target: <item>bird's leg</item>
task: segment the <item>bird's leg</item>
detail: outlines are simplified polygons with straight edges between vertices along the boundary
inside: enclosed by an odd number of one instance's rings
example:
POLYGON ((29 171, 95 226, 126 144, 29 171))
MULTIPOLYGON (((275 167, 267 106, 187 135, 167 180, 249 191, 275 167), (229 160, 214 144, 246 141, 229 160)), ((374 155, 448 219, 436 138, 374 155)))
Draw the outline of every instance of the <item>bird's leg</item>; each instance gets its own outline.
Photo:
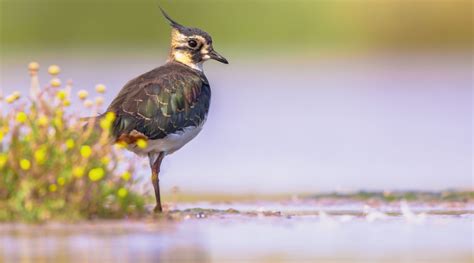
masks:
POLYGON ((152 172, 152 183, 154 188, 156 201, 156 207, 154 208, 154 212, 158 212, 161 213, 162 211, 160 192, 159 185, 159 179, 160 167, 163 159, 165 155, 162 151, 158 155, 150 154, 149 153, 150 164, 152 172))

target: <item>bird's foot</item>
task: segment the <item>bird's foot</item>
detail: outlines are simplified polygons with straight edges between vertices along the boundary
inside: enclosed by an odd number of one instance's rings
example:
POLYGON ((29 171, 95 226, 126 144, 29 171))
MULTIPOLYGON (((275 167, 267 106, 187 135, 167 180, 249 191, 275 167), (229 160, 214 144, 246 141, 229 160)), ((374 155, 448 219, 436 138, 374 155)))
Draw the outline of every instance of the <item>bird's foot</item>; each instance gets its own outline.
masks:
POLYGON ((160 205, 156 205, 154 209, 154 213, 162 213, 162 207, 160 205))

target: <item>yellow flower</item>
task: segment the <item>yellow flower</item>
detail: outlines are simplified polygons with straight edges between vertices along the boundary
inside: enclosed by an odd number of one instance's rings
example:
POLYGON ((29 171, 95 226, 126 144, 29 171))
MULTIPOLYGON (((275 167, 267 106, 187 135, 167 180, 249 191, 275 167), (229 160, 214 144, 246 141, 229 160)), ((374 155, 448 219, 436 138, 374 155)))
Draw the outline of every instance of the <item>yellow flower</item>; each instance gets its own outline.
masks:
POLYGON ((13 92, 11 96, 12 96, 16 99, 19 99, 21 97, 21 93, 17 91, 16 91, 14 92, 13 92))
POLYGON ((55 184, 50 184, 48 188, 50 192, 56 192, 57 190, 57 185, 55 184))
POLYGON ((10 104, 16 101, 17 100, 14 96, 10 95, 11 96, 7 96, 5 99, 5 103, 6 101, 9 105, 10 104))
POLYGON ((49 65, 48 72, 49 74, 54 75, 58 75, 60 73, 60 69, 59 66, 55 65, 51 65, 50 67, 49 65))
POLYGON ((34 156, 35 160, 38 164, 44 164, 46 160, 47 150, 46 146, 41 146, 39 149, 34 152, 34 156))
POLYGON ((95 88, 98 93, 103 93, 107 90, 106 89, 105 85, 101 84, 97 84, 95 88))
POLYGON ((46 127, 48 124, 48 118, 45 116, 43 115, 39 117, 37 123, 38 121, 38 125, 42 127, 46 127))
POLYGON ((107 112, 105 116, 105 117, 100 120, 100 127, 105 130, 111 129, 110 128, 111 126, 116 117, 114 112, 107 112))
POLYGON ((103 178, 105 174, 105 173, 104 169, 99 167, 100 168, 94 168, 90 170, 88 175, 90 180, 95 182, 103 178))
POLYGON ((66 144, 67 149, 71 149, 74 148, 75 144, 74 140, 72 139, 68 139, 65 144, 66 144))
POLYGON ((82 157, 86 158, 90 157, 91 153, 92 155, 92 150, 90 146, 86 145, 85 145, 83 146, 82 146, 80 150, 80 155, 81 153, 82 157))
POLYGON ((16 116, 16 122, 21 123, 25 123, 27 121, 28 117, 26 113, 24 112, 18 112, 16 116))
POLYGON ((30 161, 26 159, 21 159, 19 165, 20 163, 20 167, 21 169, 26 171, 30 169, 31 167, 31 163, 30 161))
POLYGON ((67 107, 71 105, 71 101, 67 99, 66 98, 63 102, 63 104, 66 108, 67 107))
POLYGON ((21 96, 21 94, 17 91, 15 91, 15 92, 5 98, 5 101, 10 104, 18 100, 21 96))
POLYGON ((109 121, 109 122, 113 122, 116 118, 116 114, 113 112, 107 112, 105 116, 105 119, 109 121))
POLYGON ((58 185, 63 186, 65 183, 65 178, 61 177, 60 176, 57 180, 58 185))
POLYGON ((30 62, 28 66, 28 69, 31 71, 38 71, 39 69, 39 64, 36 62, 30 62))
POLYGON ((85 167, 74 167, 72 171, 73 176, 78 177, 76 178, 81 178, 84 174, 85 169, 83 168, 85 167))
POLYGON ((90 100, 85 100, 84 102, 84 106, 87 108, 89 108, 93 106, 94 105, 92 101, 90 100))
POLYGON ((6 153, 0 153, 0 169, 2 169, 6 164, 8 160, 8 157, 6 153))
POLYGON ((54 125, 59 129, 62 129, 63 127, 63 122, 61 118, 59 117, 55 117, 53 121, 54 125))
POLYGON ((112 123, 107 120, 108 119, 103 118, 99 121, 101 122, 99 123, 101 128, 104 130, 109 130, 111 126, 112 123))
POLYGON ((103 97, 97 97, 95 101, 96 105, 100 106, 103 105, 104 101, 103 97))
POLYGON ((144 149, 146 148, 148 144, 146 140, 142 139, 138 139, 136 142, 136 144, 139 148, 144 149))
POLYGON ((0 143, 1 143, 4 137, 4 135, 3 131, 0 131, 0 143))
POLYGON ((129 181, 131 178, 131 173, 127 171, 125 172, 121 175, 121 178, 125 181, 129 181))
POLYGON ((127 143, 123 141, 120 141, 118 142, 114 145, 116 149, 123 149, 127 147, 127 143))
POLYGON ((105 156, 101 158, 101 162, 105 165, 108 165, 110 162, 110 158, 106 156, 105 156))
POLYGON ((121 198, 123 198, 127 196, 128 194, 127 188, 126 190, 124 187, 122 187, 117 191, 117 195, 121 198))
POLYGON ((84 100, 88 97, 88 92, 85 90, 80 90, 77 94, 79 98, 79 99, 84 100))
POLYGON ((60 108, 59 108, 55 110, 55 116, 60 117, 58 118, 62 118, 64 114, 64 111, 60 108))
POLYGON ((56 88, 61 86, 61 80, 58 78, 53 78, 52 80, 51 78, 50 84, 52 87, 56 87, 56 88))
POLYGON ((61 100, 62 100, 66 99, 67 95, 67 93, 63 90, 61 90, 57 92, 56 97, 61 100))

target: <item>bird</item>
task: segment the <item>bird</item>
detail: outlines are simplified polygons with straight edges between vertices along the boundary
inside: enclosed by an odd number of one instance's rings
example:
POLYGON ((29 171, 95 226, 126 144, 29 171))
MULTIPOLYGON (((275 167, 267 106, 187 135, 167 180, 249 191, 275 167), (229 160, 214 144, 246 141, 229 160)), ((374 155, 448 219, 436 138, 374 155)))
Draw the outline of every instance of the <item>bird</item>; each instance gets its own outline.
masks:
POLYGON ((148 156, 151 172, 151 177, 156 201, 155 212, 159 213, 163 211, 161 201, 159 181, 160 168, 164 157, 177 151, 198 135, 207 119, 211 100, 211 92, 210 85, 203 71, 203 63, 208 60, 215 60, 228 65, 228 60, 214 50, 212 38, 208 33, 198 28, 184 26, 174 20, 160 7, 162 14, 171 27, 171 40, 169 56, 166 63, 127 82, 110 104, 103 115, 110 112, 116 115, 111 127, 111 134, 116 143, 124 143, 129 150, 140 156, 148 156))

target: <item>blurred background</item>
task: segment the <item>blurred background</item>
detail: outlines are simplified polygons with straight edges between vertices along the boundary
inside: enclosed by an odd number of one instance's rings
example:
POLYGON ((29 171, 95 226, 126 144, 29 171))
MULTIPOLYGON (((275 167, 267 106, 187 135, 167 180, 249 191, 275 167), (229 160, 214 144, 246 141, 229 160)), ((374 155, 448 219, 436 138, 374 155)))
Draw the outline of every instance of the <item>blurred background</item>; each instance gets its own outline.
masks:
MULTIPOLYGON (((165 192, 177 186, 185 192, 247 194, 281 194, 360 190, 436 190, 452 188, 472 188, 472 100, 473 68, 472 1, 341 0, 337 1, 206 1, 159 1, 160 5, 176 20, 184 25, 202 28, 213 36, 215 49, 229 59, 230 66, 208 61, 204 66, 214 94, 211 109, 206 126, 198 137, 178 152, 165 159, 161 182, 165 192)), ((42 67, 41 75, 44 85, 48 80, 45 69, 48 64, 59 64, 62 69, 61 79, 73 79, 75 88, 93 91, 96 84, 103 82, 108 88, 104 104, 109 103, 127 81, 164 63, 167 57, 170 29, 159 12, 157 0, 0 0, 0 88, 5 95, 19 89, 26 94, 29 86, 26 67, 30 61, 38 61, 42 67)), ((144 167, 137 174, 148 177, 148 168, 144 167)), ((79 114, 86 116, 90 113, 83 110, 79 114)))

